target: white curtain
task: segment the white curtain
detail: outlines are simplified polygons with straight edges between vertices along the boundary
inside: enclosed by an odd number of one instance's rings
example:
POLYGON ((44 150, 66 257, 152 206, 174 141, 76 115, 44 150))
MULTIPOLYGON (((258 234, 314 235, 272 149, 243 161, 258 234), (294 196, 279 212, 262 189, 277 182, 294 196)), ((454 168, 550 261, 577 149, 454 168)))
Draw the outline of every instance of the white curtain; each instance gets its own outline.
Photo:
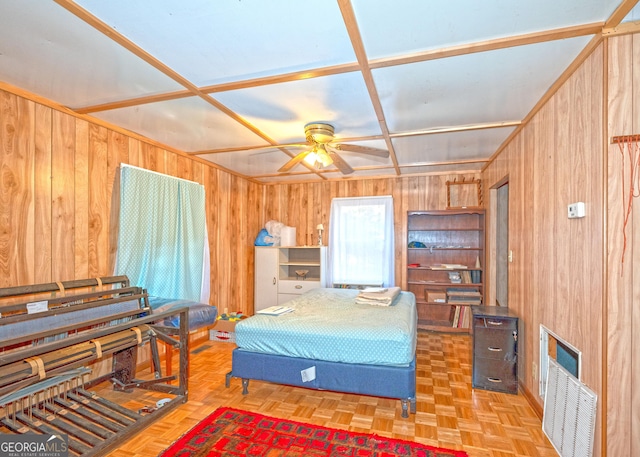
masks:
POLYGON ((391 196, 379 196, 381 197, 337 198, 332 199, 329 226, 329 253, 328 270, 329 284, 368 285, 382 285, 386 287, 395 285, 394 270, 394 237, 393 200, 391 196))
POLYGON ((205 196, 204 187, 197 183, 130 166, 124 164, 121 168, 120 187, 120 207, 116 274, 128 276, 132 284, 147 289, 149 295, 167 298, 184 299, 209 303, 209 248, 205 212, 205 196))

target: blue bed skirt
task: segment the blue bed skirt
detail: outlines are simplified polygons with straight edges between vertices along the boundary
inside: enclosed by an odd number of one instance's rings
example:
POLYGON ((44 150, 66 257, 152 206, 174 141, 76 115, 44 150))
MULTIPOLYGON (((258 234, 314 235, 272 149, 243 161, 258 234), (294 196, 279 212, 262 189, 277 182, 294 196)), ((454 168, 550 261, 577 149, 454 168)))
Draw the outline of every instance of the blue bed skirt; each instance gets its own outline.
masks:
POLYGON ((408 411, 416 412, 416 378, 415 359, 409 366, 403 367, 379 365, 350 364, 251 352, 236 348, 232 355, 232 371, 227 374, 226 384, 228 388, 231 377, 243 378, 243 394, 248 394, 248 381, 252 379, 315 389, 401 399, 402 403, 402 417, 408 417, 408 411), (315 380, 303 381, 301 372, 315 366, 315 380))

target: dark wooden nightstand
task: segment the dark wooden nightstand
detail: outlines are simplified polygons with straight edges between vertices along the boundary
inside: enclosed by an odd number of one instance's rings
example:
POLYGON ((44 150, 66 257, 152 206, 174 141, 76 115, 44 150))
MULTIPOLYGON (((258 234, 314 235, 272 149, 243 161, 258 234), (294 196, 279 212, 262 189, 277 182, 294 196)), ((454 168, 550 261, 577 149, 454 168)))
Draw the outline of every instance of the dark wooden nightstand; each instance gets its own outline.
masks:
POLYGON ((518 317, 507 308, 495 306, 472 306, 473 368, 472 387, 477 388, 508 393, 517 394, 518 390, 517 365, 517 355, 518 317))

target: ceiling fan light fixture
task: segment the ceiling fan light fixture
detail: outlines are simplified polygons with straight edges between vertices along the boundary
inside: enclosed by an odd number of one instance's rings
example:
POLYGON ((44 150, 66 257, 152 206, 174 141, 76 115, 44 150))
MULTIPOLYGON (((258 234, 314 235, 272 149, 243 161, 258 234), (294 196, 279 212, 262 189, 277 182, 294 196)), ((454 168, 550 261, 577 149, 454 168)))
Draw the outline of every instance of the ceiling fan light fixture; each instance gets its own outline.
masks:
POLYGON ((314 147, 313 151, 308 154, 304 159, 307 164, 316 168, 317 169, 321 169, 327 167, 333 163, 332 159, 322 145, 317 145, 319 146, 314 147))
POLYGON ((308 141, 313 142, 319 144, 324 144, 328 143, 332 141, 334 137, 334 129, 333 125, 327 123, 317 122, 313 122, 306 124, 304 128, 305 132, 305 136, 308 141))
POLYGON ((327 167, 332 164, 333 164, 333 160, 332 159, 327 152, 325 148, 322 145, 318 147, 317 158, 318 156, 318 162, 322 163, 322 168, 327 167))
MULTIPOLYGON (((308 145, 308 149, 296 155, 290 155, 290 160, 281 167, 277 172, 287 173, 300 163, 304 161, 308 168, 312 167, 318 170, 334 165, 344 176, 353 173, 354 169, 341 157, 339 153, 345 151, 371 155, 385 158, 389 157, 389 152, 385 150, 375 148, 356 145, 343 144, 335 141, 334 136, 334 127, 330 123, 316 121, 306 124, 304 127, 306 140, 308 145)), ((290 146, 307 146, 296 144, 289 145, 290 146)))
POLYGON ((317 155, 315 151, 313 151, 311 152, 305 156, 304 161, 306 163, 311 166, 315 166, 315 165, 318 160, 318 159, 317 155))

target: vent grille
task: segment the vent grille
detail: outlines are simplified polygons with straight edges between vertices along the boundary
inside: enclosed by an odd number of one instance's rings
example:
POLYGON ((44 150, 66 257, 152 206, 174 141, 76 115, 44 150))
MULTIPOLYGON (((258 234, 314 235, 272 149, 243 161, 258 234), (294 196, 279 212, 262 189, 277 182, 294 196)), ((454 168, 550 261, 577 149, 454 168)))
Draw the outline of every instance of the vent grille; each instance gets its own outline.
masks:
POLYGON ((593 453, 596 413, 597 395, 550 357, 547 375, 547 388, 544 405, 543 424, 543 430, 559 454, 563 457, 591 457, 593 453))

